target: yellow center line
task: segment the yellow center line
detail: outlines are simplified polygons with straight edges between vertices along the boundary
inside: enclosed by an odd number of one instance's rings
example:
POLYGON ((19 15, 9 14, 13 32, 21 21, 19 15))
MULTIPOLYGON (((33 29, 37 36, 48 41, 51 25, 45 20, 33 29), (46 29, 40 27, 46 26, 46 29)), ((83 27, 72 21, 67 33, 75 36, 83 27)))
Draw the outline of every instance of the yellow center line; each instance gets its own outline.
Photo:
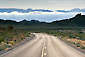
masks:
POLYGON ((41 57, 45 57, 43 56, 47 54, 45 52, 44 54, 45 47, 46 49, 45 44, 45 40, 44 42, 42 50, 42 54, 41 57))

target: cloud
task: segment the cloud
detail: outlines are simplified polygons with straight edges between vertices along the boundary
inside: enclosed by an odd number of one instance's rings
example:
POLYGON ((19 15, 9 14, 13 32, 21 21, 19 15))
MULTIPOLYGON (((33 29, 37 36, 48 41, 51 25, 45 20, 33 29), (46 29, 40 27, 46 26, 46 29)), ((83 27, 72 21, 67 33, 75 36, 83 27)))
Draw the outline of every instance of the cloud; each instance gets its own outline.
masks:
POLYGON ((49 0, 49 4, 50 3, 57 5, 73 5, 84 4, 85 2, 84 0, 49 0))
POLYGON ((11 1, 8 3, 15 4, 17 3, 15 1, 11 1))
POLYGON ((65 14, 62 12, 43 12, 37 11, 26 13, 16 12, 18 11, 14 11, 10 13, 5 12, 1 13, 0 14, 1 15, 34 15, 32 14, 36 15, 47 14, 65 14))
POLYGON ((55 10, 58 12, 69 13, 85 13, 85 9, 75 8, 67 11, 65 10, 55 10))

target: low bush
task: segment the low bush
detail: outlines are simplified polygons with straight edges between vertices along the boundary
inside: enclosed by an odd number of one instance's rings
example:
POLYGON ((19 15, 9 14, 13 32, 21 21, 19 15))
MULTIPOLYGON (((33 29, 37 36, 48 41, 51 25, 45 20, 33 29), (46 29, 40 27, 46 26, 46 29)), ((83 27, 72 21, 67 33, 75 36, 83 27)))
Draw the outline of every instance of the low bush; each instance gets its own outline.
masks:
POLYGON ((8 45, 4 43, 0 45, 0 51, 5 50, 8 46, 8 45))
POLYGON ((85 49, 85 47, 82 47, 82 49, 85 49))
POLYGON ((4 38, 0 38, 0 43, 3 42, 4 42, 4 38))

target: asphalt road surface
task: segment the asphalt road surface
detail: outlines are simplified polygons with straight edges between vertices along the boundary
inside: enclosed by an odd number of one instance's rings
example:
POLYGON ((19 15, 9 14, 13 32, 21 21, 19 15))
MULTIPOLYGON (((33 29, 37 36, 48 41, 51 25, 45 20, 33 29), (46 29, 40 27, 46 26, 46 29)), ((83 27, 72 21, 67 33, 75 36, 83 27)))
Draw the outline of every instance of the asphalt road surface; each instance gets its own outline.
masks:
POLYGON ((46 34, 39 33, 35 33, 35 38, 33 38, 33 39, 18 47, 12 50, 1 55, 0 56, 1 57, 85 57, 85 54, 82 53, 71 47, 60 40, 59 39, 59 38, 52 36, 50 36, 46 34))

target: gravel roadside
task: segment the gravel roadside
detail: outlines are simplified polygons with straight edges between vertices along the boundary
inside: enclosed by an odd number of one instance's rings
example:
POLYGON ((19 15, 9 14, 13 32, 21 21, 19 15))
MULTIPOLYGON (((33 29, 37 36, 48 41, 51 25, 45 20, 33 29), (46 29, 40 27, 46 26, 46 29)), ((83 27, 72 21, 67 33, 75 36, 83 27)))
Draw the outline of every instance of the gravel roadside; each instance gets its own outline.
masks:
POLYGON ((59 39, 68 45, 74 48, 84 54, 85 54, 85 50, 78 48, 70 43, 69 43, 65 41, 60 38, 59 39))
POLYGON ((36 36, 33 34, 27 39, 27 37, 25 40, 18 44, 13 47, 9 48, 11 49, 5 50, 0 52, 0 56, 1 55, 5 53, 14 49, 17 47, 18 47, 31 40, 36 36))

